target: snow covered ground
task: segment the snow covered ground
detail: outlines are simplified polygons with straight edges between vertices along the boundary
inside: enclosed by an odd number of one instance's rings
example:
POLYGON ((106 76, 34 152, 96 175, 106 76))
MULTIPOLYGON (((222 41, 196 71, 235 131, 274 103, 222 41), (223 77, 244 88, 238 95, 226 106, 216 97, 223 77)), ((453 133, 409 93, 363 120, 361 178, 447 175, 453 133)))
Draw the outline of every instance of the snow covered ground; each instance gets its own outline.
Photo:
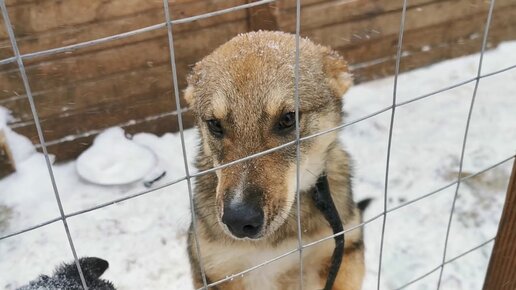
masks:
MULTIPOLYGON (((185 247, 185 236, 190 220, 187 184, 183 181, 177 184, 143 196, 70 218, 69 223, 74 242, 79 256, 97 256, 109 260, 110 267, 105 276, 120 289, 192 289, 185 247)), ((423 195, 452 182, 457 178, 462 140, 469 106, 474 87, 472 83, 397 108, 393 135, 388 194, 388 208, 393 207, 423 195)), ((381 283, 384 290, 394 289, 437 267, 441 262, 448 219, 455 185, 439 193, 390 213, 387 218, 381 283)), ((463 176, 479 171, 516 153, 516 69, 481 80, 475 105, 465 155, 463 176)), ((27 139, 8 131, 8 137, 16 153, 18 172, 0 180, 0 237, 59 216, 44 160, 41 154, 36 154, 27 139)), ((451 230, 447 259, 452 258, 492 238, 496 232, 512 162, 509 161, 485 173, 469 179, 461 184, 451 230)), ((56 222, 41 228, 0 241, 0 289, 13 289, 43 273, 50 273, 58 263, 72 259, 62 223, 56 222)), ((374 117, 345 128, 340 136, 355 160, 354 190, 357 199, 373 196, 374 200, 366 215, 366 219, 376 216, 383 211, 383 191, 390 110, 374 117)), ((145 190, 142 182, 115 186, 97 186, 80 179, 76 172, 76 161, 52 166, 66 214, 85 209, 145 190)), ((478 54, 447 61, 399 76, 398 103, 476 76, 478 54)), ((445 266, 442 289, 457 290, 481 290, 492 242, 445 266)), ((393 77, 354 86, 346 96, 347 121, 351 121, 391 105, 393 77)), ((159 159, 159 165, 167 170, 167 175, 153 186, 159 186, 185 175, 179 134, 167 134, 161 137, 143 133, 134 136, 133 141, 151 148, 159 159)), ((365 225, 367 274, 364 289, 376 289, 382 218, 365 225)), ((486 53, 483 74, 516 64, 516 42, 510 42, 486 53)), ((439 270, 406 289, 435 289, 439 270)), ((194 130, 186 130, 185 135, 190 163, 193 159, 197 137, 194 130)), ((6 110, 0 110, 0 128, 8 116, 6 110)))

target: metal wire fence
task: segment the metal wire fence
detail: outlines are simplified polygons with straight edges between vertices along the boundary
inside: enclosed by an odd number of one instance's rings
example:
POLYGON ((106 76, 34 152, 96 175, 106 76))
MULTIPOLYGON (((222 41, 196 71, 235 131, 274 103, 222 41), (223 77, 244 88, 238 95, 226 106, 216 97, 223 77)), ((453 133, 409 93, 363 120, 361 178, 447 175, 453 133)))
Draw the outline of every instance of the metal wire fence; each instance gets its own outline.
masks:
MULTIPOLYGON (((209 13, 175 20, 171 18, 168 0, 163 0, 164 22, 154 25, 102 38, 61 47, 24 54, 20 53, 6 5, 4 0, 0 0, 0 7, 14 54, 14 56, 0 61, 0 65, 16 63, 20 73, 33 116, 40 144, 38 146, 44 153, 46 165, 60 215, 57 217, 15 232, 0 236, 0 241, 59 221, 63 223, 69 245, 74 257, 84 289, 88 289, 68 226, 66 219, 157 191, 183 181, 187 182, 191 209, 193 206, 192 179, 241 162, 262 156, 292 145, 296 146, 297 165, 296 176, 296 204, 298 237, 298 246, 280 255, 238 273, 234 273, 220 280, 208 283, 200 254, 202 250, 197 240, 196 217, 192 209, 191 215, 197 252, 203 283, 202 289, 213 287, 260 268, 294 253, 299 252, 299 277, 301 288, 303 288, 303 267, 302 254, 303 250, 366 225, 377 220, 382 220, 381 241, 377 289, 380 290, 385 231, 387 231, 386 222, 389 213, 432 196, 448 188, 455 187, 454 196, 447 225, 444 250, 442 254, 442 262, 430 271, 398 288, 403 289, 439 270, 438 290, 440 289, 444 266, 492 242, 494 237, 448 260, 447 251, 451 225, 460 186, 464 181, 483 173, 515 158, 514 154, 468 176, 463 176, 462 171, 470 123, 479 85, 481 79, 490 77, 516 68, 516 64, 487 74, 482 74, 482 66, 488 38, 491 21, 496 0, 491 0, 483 35, 476 77, 471 78, 403 102, 397 102, 397 90, 408 0, 404 0, 398 38, 394 82, 391 105, 352 121, 346 122, 336 127, 307 136, 300 137, 299 122, 299 95, 298 91, 299 75, 299 55, 301 0, 296 0, 296 49, 292 53, 295 57, 295 90, 296 140, 281 145, 207 170, 191 173, 187 161, 182 114, 189 109, 181 107, 174 49, 174 37, 172 27, 177 24, 190 22, 274 2, 276 0, 261 0, 209 13), (166 115, 177 115, 178 120, 184 167, 186 175, 157 187, 123 197, 85 209, 65 214, 55 179, 47 147, 60 142, 59 140, 46 143, 28 77, 24 65, 24 61, 35 58, 73 51, 78 49, 97 45, 164 28, 167 28, 174 98, 177 110, 166 115), (303 245, 300 216, 299 166, 300 158, 299 143, 332 132, 340 130, 388 111, 391 112, 386 159, 383 199, 383 212, 351 228, 303 245), (463 138, 457 180, 414 199, 391 208, 387 207, 390 158, 396 109, 406 105, 473 82, 475 83, 463 138)), ((99 131, 92 131, 84 134, 95 134, 99 131)))

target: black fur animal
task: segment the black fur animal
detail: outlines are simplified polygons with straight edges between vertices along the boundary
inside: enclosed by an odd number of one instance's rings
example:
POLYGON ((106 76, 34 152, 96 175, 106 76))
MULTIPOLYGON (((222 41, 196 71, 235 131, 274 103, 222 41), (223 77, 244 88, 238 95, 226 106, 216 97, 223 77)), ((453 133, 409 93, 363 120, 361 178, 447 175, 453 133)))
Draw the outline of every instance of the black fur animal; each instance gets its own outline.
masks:
MULTIPOLYGON (((18 290, 40 290, 44 289, 51 290, 81 290, 83 289, 78 270, 74 262, 71 262, 60 266, 57 268, 52 276, 42 275, 28 284, 17 289, 18 290)), ((116 289, 111 282, 99 278, 106 271, 110 264, 105 260, 94 257, 86 257, 79 260, 84 276, 87 285, 90 290, 114 290, 116 289)))
POLYGON ((357 203, 357 206, 361 212, 364 212, 369 206, 372 201, 372 198, 367 198, 362 200, 357 203))

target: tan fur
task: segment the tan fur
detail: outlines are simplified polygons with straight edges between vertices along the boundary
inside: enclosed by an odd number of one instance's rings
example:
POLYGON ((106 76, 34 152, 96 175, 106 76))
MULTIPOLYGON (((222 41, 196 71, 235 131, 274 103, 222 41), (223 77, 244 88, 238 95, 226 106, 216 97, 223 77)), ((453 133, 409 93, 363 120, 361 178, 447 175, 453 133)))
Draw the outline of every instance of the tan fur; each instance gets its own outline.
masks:
MULTIPOLYGON (((355 248, 348 249, 345 254, 343 259, 344 261, 342 264, 334 284, 333 290, 361 289, 362 287, 363 277, 365 273, 365 268, 363 256, 364 256, 364 250, 362 245, 360 245, 355 248)), ((327 276, 328 272, 326 270, 330 264, 330 260, 328 258, 324 264, 326 265, 325 270, 320 272, 320 279, 321 283, 325 283, 327 276)))
MULTIPOLYGON (((201 143, 197 165, 200 170, 206 170, 283 144, 296 138, 294 133, 279 133, 274 129, 281 115, 294 111, 294 62, 295 40, 293 35, 276 32, 254 32, 237 36, 213 52, 194 67, 185 96, 196 115, 201 137, 201 143), (217 138, 209 132, 206 121, 219 120, 224 130, 224 137, 217 138)), ((296 147, 292 146, 197 177, 194 208, 197 218, 196 224, 200 253, 195 252, 193 232, 189 236, 189 251, 196 288, 202 287, 197 255, 201 256, 209 282, 214 282, 247 269, 297 248, 296 185, 296 147), (246 187, 260 188, 260 201, 265 217, 265 225, 256 239, 239 239, 233 236, 221 219, 225 202, 247 198, 246 187)), ((304 244, 319 240, 332 234, 331 228, 313 203, 309 194, 318 178, 323 172, 327 174, 333 199, 346 229, 360 224, 361 216, 352 199, 350 175, 350 160, 337 139, 337 134, 333 132, 301 142, 300 147, 301 230, 304 244)), ((303 38, 300 44, 300 76, 299 89, 300 111, 300 136, 307 136, 339 125, 342 121, 342 94, 346 92, 352 81, 345 62, 338 54, 328 48, 314 44, 303 38)), ((299 253, 295 253, 217 286, 219 290, 278 290, 299 289, 299 253)), ((346 254, 334 289, 359 290, 364 273, 363 254, 362 239, 362 231, 360 227, 346 235, 346 254)), ((334 241, 330 239, 303 250, 304 280, 305 289, 322 289, 329 261, 334 248, 334 241)))

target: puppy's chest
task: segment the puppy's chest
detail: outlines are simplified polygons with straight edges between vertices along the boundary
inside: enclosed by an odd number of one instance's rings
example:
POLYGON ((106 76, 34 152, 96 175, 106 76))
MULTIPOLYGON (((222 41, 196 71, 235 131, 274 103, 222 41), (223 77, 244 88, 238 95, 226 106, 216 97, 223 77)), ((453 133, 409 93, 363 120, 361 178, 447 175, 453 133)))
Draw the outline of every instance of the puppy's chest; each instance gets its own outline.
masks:
MULTIPOLYGON (((222 248, 217 251, 212 252, 206 262, 206 269, 208 276, 215 274, 216 278, 220 279, 256 266, 281 256, 282 257, 272 262, 255 269, 245 274, 235 278, 225 286, 221 285, 221 289, 260 290, 283 290, 298 289, 299 281, 299 251, 293 251, 298 247, 297 240, 293 240, 279 247, 273 248, 256 248, 246 247, 222 248), (284 254, 292 252, 289 256, 284 254), (237 288, 232 288, 238 285, 237 288)), ((323 264, 323 260, 331 255, 332 244, 324 243, 315 247, 305 248, 303 251, 304 285, 304 289, 322 289, 319 273, 323 264)), ((209 277, 213 280, 214 277, 209 277)))

